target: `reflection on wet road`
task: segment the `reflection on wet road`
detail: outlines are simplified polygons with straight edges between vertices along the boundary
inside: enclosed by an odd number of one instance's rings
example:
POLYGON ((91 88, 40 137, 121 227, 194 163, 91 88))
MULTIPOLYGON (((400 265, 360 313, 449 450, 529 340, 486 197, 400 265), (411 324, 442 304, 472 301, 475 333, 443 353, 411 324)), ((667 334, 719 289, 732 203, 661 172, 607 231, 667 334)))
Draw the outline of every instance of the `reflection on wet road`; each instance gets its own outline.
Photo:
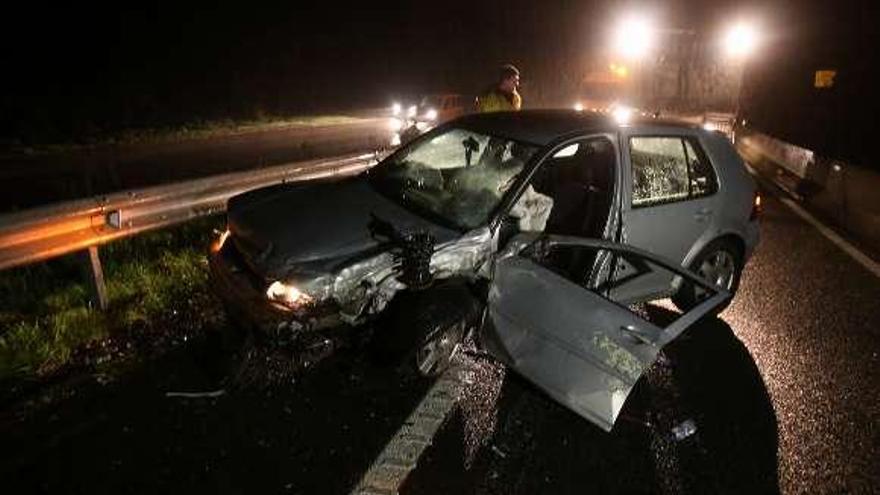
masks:
POLYGON ((547 398, 516 375, 499 373, 477 387, 472 403, 463 403, 408 479, 402 493, 545 493, 620 492, 665 493, 868 492, 880 486, 878 421, 880 414, 878 354, 880 350, 880 281, 774 199, 768 198, 762 229, 762 242, 747 268, 739 295, 720 319, 706 322, 672 345, 633 391, 612 434, 605 434, 547 398))
POLYGON ((2 469, 9 493, 186 493, 346 493, 357 481, 422 396, 427 384, 402 382, 393 370, 378 368, 346 352, 323 363, 314 372, 296 380, 266 388, 228 388, 226 364, 210 362, 217 353, 207 343, 183 349, 122 382, 85 397, 76 397, 17 425, 14 432, 3 428, 2 469), (217 397, 194 398, 168 397, 166 392, 214 390, 226 385, 226 393, 217 397))

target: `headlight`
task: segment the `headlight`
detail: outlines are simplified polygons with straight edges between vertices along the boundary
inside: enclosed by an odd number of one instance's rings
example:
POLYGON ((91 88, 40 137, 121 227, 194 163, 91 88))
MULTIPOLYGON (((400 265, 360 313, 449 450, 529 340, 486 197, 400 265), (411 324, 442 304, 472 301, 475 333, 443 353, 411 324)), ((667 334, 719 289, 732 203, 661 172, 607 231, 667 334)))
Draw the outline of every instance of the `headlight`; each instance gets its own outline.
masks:
POLYGON ((288 306, 293 307, 308 303, 313 299, 296 287, 279 281, 275 281, 266 289, 266 295, 270 300, 282 303, 288 306))
POLYGON ((629 123, 631 119, 633 111, 631 108, 624 106, 620 105, 615 107, 612 112, 613 117, 618 124, 624 125, 629 123))
POLYGON ((436 109, 430 108, 425 114, 425 118, 428 120, 433 120, 437 119, 438 115, 438 113, 436 109))
POLYGON ((575 111, 582 112, 584 109, 584 107, 582 103, 579 102, 574 104, 573 108, 575 111))
POLYGON ((392 113, 395 117, 396 116, 400 114, 402 110, 402 107, 400 103, 393 103, 392 108, 392 113))

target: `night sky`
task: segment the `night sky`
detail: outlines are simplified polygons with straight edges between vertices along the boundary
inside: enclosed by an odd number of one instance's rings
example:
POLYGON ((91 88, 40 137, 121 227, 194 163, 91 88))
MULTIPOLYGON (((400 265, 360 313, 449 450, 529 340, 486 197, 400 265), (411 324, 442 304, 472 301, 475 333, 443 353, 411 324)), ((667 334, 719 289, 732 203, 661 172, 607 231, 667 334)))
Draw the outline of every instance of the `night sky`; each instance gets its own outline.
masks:
POLYGON ((735 16, 758 17, 779 45, 802 43, 811 54, 829 43, 817 42, 817 34, 851 37, 856 33, 876 33, 876 17, 855 4, 809 1, 752 2, 679 0, 674 2, 540 1, 513 0, 505 2, 411 2, 346 5, 336 2, 215 5, 164 4, 53 7, 32 6, 4 16, 2 33, 6 68, 2 84, 0 137, 22 139, 62 140, 116 129, 170 125, 202 119, 240 118, 385 106, 393 99, 446 90, 475 95, 491 82, 498 64, 511 61, 523 70, 523 93, 527 103, 561 98, 560 81, 577 77, 601 49, 616 16, 632 7, 650 10, 664 26, 692 28, 707 36, 735 16))

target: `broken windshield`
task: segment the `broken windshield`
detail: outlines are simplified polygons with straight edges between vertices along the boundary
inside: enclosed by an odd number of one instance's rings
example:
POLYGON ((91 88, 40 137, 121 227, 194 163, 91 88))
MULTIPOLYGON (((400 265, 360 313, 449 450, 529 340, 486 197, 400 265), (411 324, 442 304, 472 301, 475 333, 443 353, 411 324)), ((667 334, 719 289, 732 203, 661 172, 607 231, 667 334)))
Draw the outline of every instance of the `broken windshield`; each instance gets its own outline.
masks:
POLYGON ((451 128, 415 143, 393 155, 370 173, 371 183, 386 195, 402 204, 427 213, 459 228, 470 229, 485 223, 538 147, 458 128, 451 128))

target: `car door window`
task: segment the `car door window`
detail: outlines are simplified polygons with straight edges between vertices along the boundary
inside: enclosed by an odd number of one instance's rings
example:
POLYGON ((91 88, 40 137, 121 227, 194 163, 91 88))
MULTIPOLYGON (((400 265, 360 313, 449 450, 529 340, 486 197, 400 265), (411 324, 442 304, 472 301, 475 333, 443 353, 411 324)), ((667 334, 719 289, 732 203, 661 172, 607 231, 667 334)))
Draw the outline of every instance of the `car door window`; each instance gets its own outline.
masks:
POLYGON ((687 157, 682 139, 676 137, 632 137, 630 141, 630 156, 632 168, 632 207, 640 207, 677 201, 687 198, 689 194, 689 179, 687 157))
POLYGON ((690 196, 692 198, 712 195, 717 192, 718 187, 716 174, 710 162, 700 146, 691 139, 685 139, 684 142, 687 159, 690 182, 690 196))
POLYGON ((601 247, 572 243, 537 243, 530 248, 524 251, 523 255, 536 263, 571 282, 588 290, 615 304, 627 308, 642 318, 658 326, 667 327, 675 322, 683 313, 664 297, 646 301, 641 299, 634 300, 627 297, 628 291, 624 290, 627 285, 640 283, 642 279, 659 275, 676 280, 676 286, 691 290, 704 297, 714 294, 706 291, 689 279, 678 277, 674 271, 645 256, 625 250, 612 250, 601 247))
MULTIPOLYGON (((488 326, 481 338, 488 350, 562 404, 606 430, 611 429, 629 393, 641 375, 652 364, 661 348, 726 300, 728 295, 672 262, 626 246, 601 241, 568 237, 549 236, 533 242, 514 240, 513 244, 525 247, 498 259, 489 294, 488 326), (651 265, 667 270, 707 290, 706 299, 685 314, 673 314, 660 308, 658 313, 627 306, 611 298, 601 283, 588 288, 573 280, 566 267, 559 268, 552 255, 566 249, 584 249, 598 258, 604 252, 614 257, 627 257, 636 266, 651 265)), ((604 278, 612 278, 606 268, 604 278)))
POLYGON ((552 205, 544 229, 546 233, 592 237, 601 237, 606 225, 612 201, 616 160, 616 151, 611 141, 603 137, 592 137, 566 145, 541 164, 532 178, 531 184, 536 192, 552 200, 552 205))

